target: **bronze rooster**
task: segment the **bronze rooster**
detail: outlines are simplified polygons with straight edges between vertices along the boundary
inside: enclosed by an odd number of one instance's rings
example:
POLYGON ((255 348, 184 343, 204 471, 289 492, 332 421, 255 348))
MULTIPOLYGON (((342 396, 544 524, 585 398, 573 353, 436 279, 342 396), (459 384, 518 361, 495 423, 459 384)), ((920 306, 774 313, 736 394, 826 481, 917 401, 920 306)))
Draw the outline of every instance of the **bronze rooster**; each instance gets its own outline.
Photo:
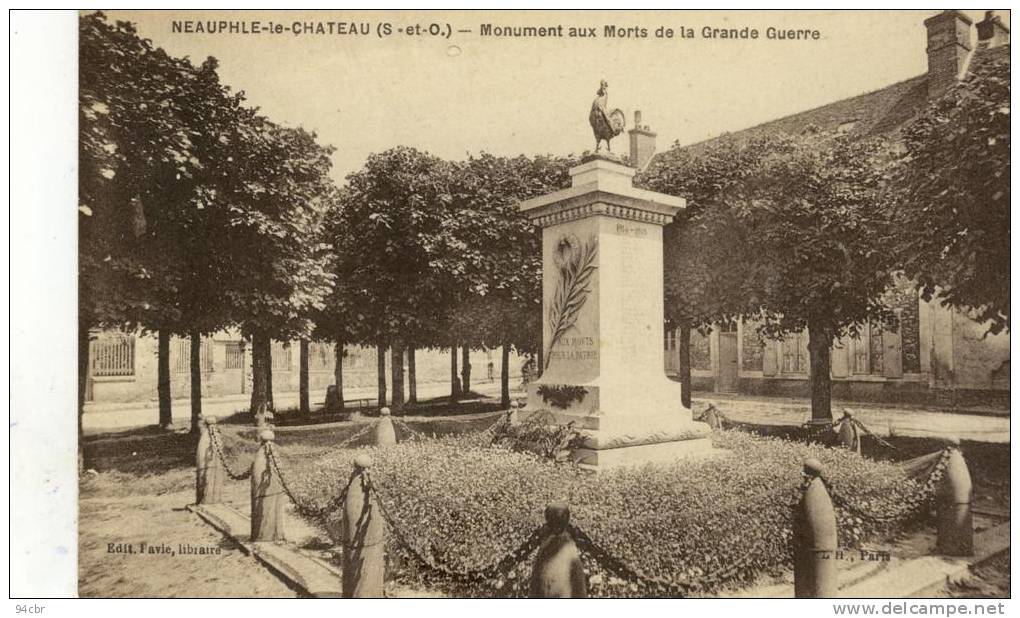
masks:
POLYGON ((610 112, 607 111, 608 83, 602 79, 591 108, 589 119, 596 141, 596 153, 600 151, 602 141, 606 141, 607 151, 611 152, 610 140, 622 132, 625 125, 625 116, 621 110, 615 109, 610 112))

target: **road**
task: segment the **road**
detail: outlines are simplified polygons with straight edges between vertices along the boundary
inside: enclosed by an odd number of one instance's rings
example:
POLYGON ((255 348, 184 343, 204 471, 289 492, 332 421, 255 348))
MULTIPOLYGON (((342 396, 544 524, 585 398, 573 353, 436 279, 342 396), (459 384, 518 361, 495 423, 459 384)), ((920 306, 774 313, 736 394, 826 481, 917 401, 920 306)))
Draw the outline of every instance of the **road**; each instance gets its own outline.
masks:
MULTIPOLYGON (((898 435, 918 437, 956 436, 964 440, 1004 443, 1010 443, 1010 420, 1008 415, 953 413, 922 408, 871 403, 849 403, 833 402, 833 412, 838 418, 845 406, 851 408, 854 414, 868 429, 881 436, 898 435)), ((711 403, 732 420, 762 424, 799 425, 810 417, 809 401, 760 397, 714 396, 709 393, 695 393, 693 406, 696 416, 711 403)), ((157 409, 152 403, 88 406, 82 422, 86 435, 156 424, 158 417, 157 409)), ((223 417, 248 408, 248 395, 202 401, 204 414, 223 417)), ((418 394, 420 401, 445 396, 449 393, 449 383, 434 383, 419 385, 418 394)), ((183 426, 190 422, 190 403, 187 399, 173 402, 173 416, 175 425, 183 426)), ((274 394, 277 409, 297 408, 298 392, 274 394)), ((345 399, 368 398, 374 402, 376 388, 345 389, 345 399)), ((499 392, 499 381, 473 385, 472 391, 495 398, 499 392)), ((313 408, 323 400, 323 392, 312 394, 313 408)), ((515 391, 513 397, 523 397, 523 392, 515 391)))
MULTIPOLYGON (((87 405, 83 419, 83 429, 86 435, 154 425, 158 422, 158 410, 154 401, 135 404, 123 404, 87 405)), ((240 411, 247 411, 251 395, 243 395, 202 400, 203 414, 220 417, 225 417, 240 411)), ((418 398, 422 401, 450 395, 450 384, 446 383, 420 384, 417 389, 418 398)), ((172 406, 174 425, 184 426, 190 423, 190 399, 176 399, 172 406)), ((274 393, 274 402, 277 410, 298 408, 298 391, 283 393, 274 393)), ((345 389, 344 396, 346 401, 361 398, 370 399, 374 405, 377 392, 375 387, 345 389)), ((500 386, 499 381, 490 383, 472 384, 472 391, 485 396, 498 397, 500 386)), ((320 390, 311 394, 312 407, 321 406, 324 399, 324 392, 320 390)), ((521 391, 513 396, 522 396, 521 391)))
MULTIPOLYGON (((1007 412, 999 415, 958 413, 903 406, 899 407, 880 403, 868 403, 832 402, 833 413, 838 418, 846 408, 871 431, 880 436, 943 437, 954 435, 963 440, 1003 443, 1010 443, 1010 419, 1007 412)), ((784 425, 800 425, 810 418, 810 403, 806 400, 775 399, 771 398, 711 397, 694 397, 694 408, 697 414, 710 404, 714 405, 729 418, 735 421, 763 424, 784 425)))

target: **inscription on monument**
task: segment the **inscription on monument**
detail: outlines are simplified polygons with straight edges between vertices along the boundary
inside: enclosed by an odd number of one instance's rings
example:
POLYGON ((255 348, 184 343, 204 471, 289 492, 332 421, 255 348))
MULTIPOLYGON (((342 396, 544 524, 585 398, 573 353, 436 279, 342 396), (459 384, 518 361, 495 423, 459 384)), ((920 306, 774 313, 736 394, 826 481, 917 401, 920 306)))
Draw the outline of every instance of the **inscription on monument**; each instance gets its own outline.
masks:
POLYGON ((558 343, 559 348, 571 348, 569 349, 559 349, 555 350, 550 353, 551 358, 555 359, 572 360, 597 360, 599 355, 594 337, 586 336, 562 337, 558 343))

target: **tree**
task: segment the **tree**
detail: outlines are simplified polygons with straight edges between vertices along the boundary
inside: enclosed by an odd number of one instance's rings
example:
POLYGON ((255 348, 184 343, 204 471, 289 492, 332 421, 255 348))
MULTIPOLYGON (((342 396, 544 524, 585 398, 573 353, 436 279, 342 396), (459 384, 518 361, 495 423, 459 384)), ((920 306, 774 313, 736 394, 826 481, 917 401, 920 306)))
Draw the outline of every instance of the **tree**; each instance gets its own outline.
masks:
MULTIPOLYGON (((831 422, 830 348, 835 339, 846 334, 856 335, 861 325, 870 321, 891 322, 894 318, 882 301, 882 295, 892 283, 895 261, 889 250, 893 234, 879 196, 889 150, 882 142, 854 142, 846 138, 820 135, 805 137, 778 136, 767 138, 769 154, 747 168, 735 185, 726 191, 725 201, 745 231, 746 253, 753 258, 749 287, 762 307, 760 333, 773 339, 808 329, 812 422, 831 422)), ((719 269, 728 267, 728 261, 718 264, 719 269)))
POLYGON ((665 315, 669 326, 679 329, 679 368, 683 406, 690 407, 692 387, 691 377, 690 342, 692 330, 711 326, 714 322, 756 314, 760 307, 747 284, 755 256, 747 250, 747 231, 723 199, 748 167, 753 166, 769 153, 770 140, 754 139, 744 141, 725 138, 695 149, 684 148, 677 144, 657 158, 636 180, 639 185, 660 192, 683 197, 687 200, 686 208, 663 232, 664 254, 665 315))
POLYGON ((226 245, 223 254, 228 260, 218 267, 231 274, 223 286, 232 311, 232 322, 242 325, 242 331, 252 339, 253 383, 250 411, 254 417, 272 409, 272 378, 271 341, 309 338, 313 331, 313 317, 325 309, 325 302, 333 287, 334 275, 329 268, 331 246, 324 241, 324 221, 337 191, 329 176, 332 148, 318 145, 315 135, 298 128, 279 127, 251 110, 228 140, 235 145, 229 167, 224 169, 223 198, 229 206, 231 233, 219 241, 226 245))
POLYGON ((988 59, 977 58, 966 77, 929 106, 903 130, 903 149, 895 167, 891 185, 890 214, 898 231, 894 247, 906 275, 917 280, 927 301, 936 295, 944 305, 973 313, 978 320, 987 321, 993 334, 1009 328, 1010 296, 1010 64, 1008 54, 988 59))
MULTIPOLYGON (((108 23, 102 12, 80 16, 79 131, 79 307, 80 401, 88 372, 88 330, 98 327, 154 330, 158 332, 160 425, 172 423, 169 384, 169 343, 171 334, 189 335, 202 326, 188 311, 198 293, 195 288, 210 284, 197 264, 205 259, 202 209, 210 189, 208 173, 221 151, 208 146, 218 133, 219 122, 237 106, 238 99, 229 97, 219 82, 212 59, 197 69, 185 59, 174 59, 138 36, 133 26, 127 22, 108 23)), ((202 317, 214 321, 222 320, 212 299, 205 297, 202 317)))
POLYGON ((428 345, 437 324, 441 323, 452 300, 451 288, 470 256, 463 255, 458 230, 463 224, 456 216, 449 193, 450 165, 435 156, 407 147, 399 147, 369 156, 363 169, 349 176, 337 217, 331 226, 330 242, 336 255, 335 272, 340 298, 330 306, 330 323, 343 323, 355 340, 379 347, 380 406, 385 400, 385 349, 390 347, 394 382, 392 409, 398 414, 403 406, 402 359, 406 346, 428 345))
MULTIPOLYGON (((501 348, 503 357, 501 386, 503 405, 509 406, 509 349, 532 352, 541 348, 541 234, 519 208, 519 203, 523 200, 567 187, 570 183, 569 170, 577 162, 574 157, 534 156, 503 157, 482 153, 457 164, 452 186, 453 198, 461 224, 457 229, 463 244, 462 255, 467 258, 461 275, 451 282, 456 300, 447 317, 447 340, 463 345, 462 390, 466 393, 470 385, 470 368, 468 350, 472 347, 501 348)), ((451 368, 457 367, 453 358, 451 368)))

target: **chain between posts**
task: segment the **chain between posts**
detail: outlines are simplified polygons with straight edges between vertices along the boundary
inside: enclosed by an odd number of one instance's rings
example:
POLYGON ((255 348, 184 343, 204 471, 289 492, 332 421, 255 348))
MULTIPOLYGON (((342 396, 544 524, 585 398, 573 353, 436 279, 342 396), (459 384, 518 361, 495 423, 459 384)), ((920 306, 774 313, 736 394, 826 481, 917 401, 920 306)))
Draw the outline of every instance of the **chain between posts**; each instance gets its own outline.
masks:
POLYGON ((220 443, 218 430, 211 425, 207 425, 207 431, 209 432, 210 442, 214 451, 221 462, 228 475, 232 480, 239 481, 248 479, 251 473, 250 468, 241 473, 235 472, 231 467, 228 461, 220 443))
POLYGON ((827 479, 821 478, 835 506, 862 520, 878 524, 885 524, 906 518, 918 510, 935 497, 938 484, 942 479, 950 453, 950 449, 943 449, 942 455, 931 471, 915 500, 911 501, 903 508, 879 513, 869 513, 854 505, 837 491, 827 479))
POLYGON ((859 430, 875 439, 880 445, 893 450, 898 450, 896 447, 873 432, 868 428, 859 420, 855 417, 852 417, 852 421, 859 430))
POLYGON ((334 446, 341 448, 345 447, 352 443, 357 439, 367 434, 374 427, 374 423, 366 423, 363 428, 334 446))
POLYGON ((333 498, 325 505, 318 508, 303 504, 289 486, 278 462, 272 442, 266 442, 265 446, 267 457, 272 468, 278 476, 284 491, 301 514, 310 518, 317 519, 325 516, 339 509, 345 500, 354 477, 352 477, 338 495, 333 498))
POLYGON ((675 597, 685 597, 693 591, 724 583, 749 562, 760 556, 768 540, 766 537, 759 538, 755 544, 738 559, 712 572, 698 576, 698 583, 651 576, 621 560, 596 542, 586 533, 575 525, 570 524, 568 530, 580 550, 587 554, 605 569, 625 579, 641 586, 660 589, 675 597))
POLYGON ((388 510, 384 496, 379 487, 373 484, 371 477, 367 471, 363 471, 368 491, 375 494, 377 504, 385 522, 392 533, 398 545, 420 566, 431 572, 455 581, 464 582, 472 582, 493 581, 497 587, 502 587, 509 573, 537 549, 547 534, 545 526, 539 526, 516 548, 498 561, 484 568, 472 571, 456 570, 439 562, 423 553, 410 542, 388 510))

